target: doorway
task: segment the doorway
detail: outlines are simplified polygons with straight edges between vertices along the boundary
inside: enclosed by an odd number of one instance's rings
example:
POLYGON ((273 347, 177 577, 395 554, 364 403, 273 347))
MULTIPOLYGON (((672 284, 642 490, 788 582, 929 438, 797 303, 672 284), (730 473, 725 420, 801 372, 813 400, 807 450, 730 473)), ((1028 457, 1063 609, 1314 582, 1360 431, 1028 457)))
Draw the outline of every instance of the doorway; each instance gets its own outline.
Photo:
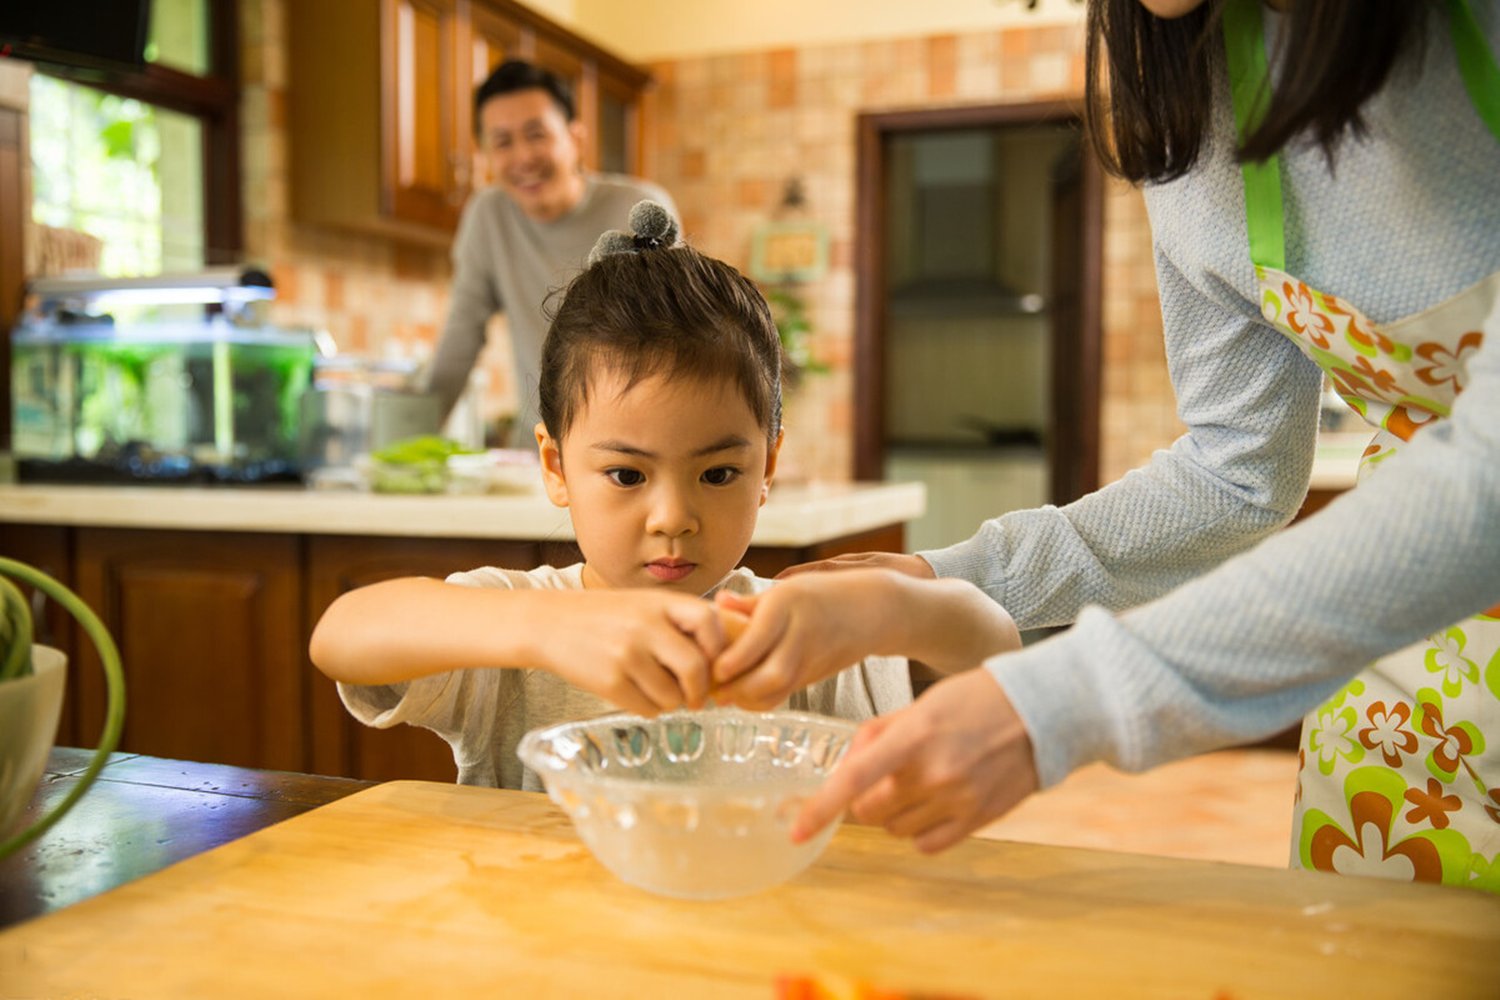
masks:
POLYGON ((983 519, 1011 510, 1071 501, 1097 487, 1102 243, 1102 177, 1085 144, 1076 105, 1050 102, 861 115, 858 125, 858 162, 855 360, 855 478, 919 480, 928 485, 928 514, 908 527, 908 549, 938 548, 970 537, 983 519))

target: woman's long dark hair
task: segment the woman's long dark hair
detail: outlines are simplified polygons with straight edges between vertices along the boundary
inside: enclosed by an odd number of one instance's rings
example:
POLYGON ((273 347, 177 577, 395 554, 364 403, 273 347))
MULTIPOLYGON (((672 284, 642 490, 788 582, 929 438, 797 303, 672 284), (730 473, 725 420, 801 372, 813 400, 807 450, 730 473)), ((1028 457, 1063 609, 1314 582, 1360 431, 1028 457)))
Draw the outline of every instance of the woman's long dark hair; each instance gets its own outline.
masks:
MULTIPOLYGON (((1163 19, 1148 12, 1138 0, 1089 0, 1086 57, 1086 113, 1093 144, 1108 171, 1133 182, 1171 180, 1187 172, 1196 162, 1210 124, 1216 75, 1222 71, 1224 56, 1219 30, 1224 0, 1210 0, 1181 18, 1163 19)), ((1419 52, 1433 0, 1289 0, 1277 55, 1285 68, 1275 86, 1265 119, 1237 150, 1240 160, 1261 161, 1275 153, 1303 132, 1331 159, 1345 134, 1363 134, 1362 106, 1386 84, 1393 67, 1408 52, 1419 52)))

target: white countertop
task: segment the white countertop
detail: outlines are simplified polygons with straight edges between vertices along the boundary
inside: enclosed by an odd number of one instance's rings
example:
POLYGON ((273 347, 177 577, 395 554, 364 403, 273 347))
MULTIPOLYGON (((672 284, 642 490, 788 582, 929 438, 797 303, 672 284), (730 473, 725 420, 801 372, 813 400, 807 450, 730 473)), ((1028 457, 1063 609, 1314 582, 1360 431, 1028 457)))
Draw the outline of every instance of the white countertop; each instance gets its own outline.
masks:
MULTIPOLYGON (((420 496, 267 488, 148 486, 58 486, 52 485, 0 485, 0 522, 106 527, 424 537, 572 540, 574 536, 566 511, 553 506, 542 493, 420 496)), ((758 520, 751 544, 784 547, 803 546, 918 518, 926 508, 926 492, 923 483, 838 483, 774 486, 758 520)))

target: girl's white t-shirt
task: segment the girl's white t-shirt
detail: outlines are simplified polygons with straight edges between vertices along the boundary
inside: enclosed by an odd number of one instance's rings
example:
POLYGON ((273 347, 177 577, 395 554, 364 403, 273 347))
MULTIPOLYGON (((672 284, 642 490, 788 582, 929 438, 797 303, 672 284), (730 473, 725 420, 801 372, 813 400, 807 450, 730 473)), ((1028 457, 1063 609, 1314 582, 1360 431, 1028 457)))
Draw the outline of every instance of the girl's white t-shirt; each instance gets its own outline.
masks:
MULTIPOLYGON (((530 730, 555 723, 593 717, 618 711, 618 707, 541 669, 462 669, 389 685, 337 684, 342 703, 361 722, 380 729, 406 723, 432 730, 450 744, 458 770, 458 783, 535 791, 544 790, 539 778, 521 763, 515 752, 522 737, 530 730)), ((894 657, 869 657, 792 695, 783 707, 861 721, 911 704, 912 692, 907 659, 894 657)), ((546 566, 524 571, 487 567, 448 576, 447 583, 473 587, 580 590, 583 563, 561 568, 546 566)), ((774 584, 742 568, 732 571, 707 597, 723 588, 738 594, 758 594, 774 584)))

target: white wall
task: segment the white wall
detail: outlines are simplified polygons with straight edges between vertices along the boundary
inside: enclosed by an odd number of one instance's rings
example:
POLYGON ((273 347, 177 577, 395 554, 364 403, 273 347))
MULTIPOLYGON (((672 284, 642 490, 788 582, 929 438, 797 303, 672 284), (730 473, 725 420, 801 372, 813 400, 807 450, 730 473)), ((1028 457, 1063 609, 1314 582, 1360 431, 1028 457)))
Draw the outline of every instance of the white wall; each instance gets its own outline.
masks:
POLYGON ((1073 24, 1082 21, 1083 5, 1075 0, 1040 0, 1035 10, 1027 10, 1025 0, 724 0, 524 0, 530 6, 629 60, 643 62, 732 51, 747 51, 899 37, 990 30, 1016 25, 1073 24))
MULTIPOLYGON (((520 0, 523 4, 550 19, 573 30, 578 30, 576 18, 576 0, 520 0)), ((619 0, 621 6, 630 6, 630 0, 619 0)))

